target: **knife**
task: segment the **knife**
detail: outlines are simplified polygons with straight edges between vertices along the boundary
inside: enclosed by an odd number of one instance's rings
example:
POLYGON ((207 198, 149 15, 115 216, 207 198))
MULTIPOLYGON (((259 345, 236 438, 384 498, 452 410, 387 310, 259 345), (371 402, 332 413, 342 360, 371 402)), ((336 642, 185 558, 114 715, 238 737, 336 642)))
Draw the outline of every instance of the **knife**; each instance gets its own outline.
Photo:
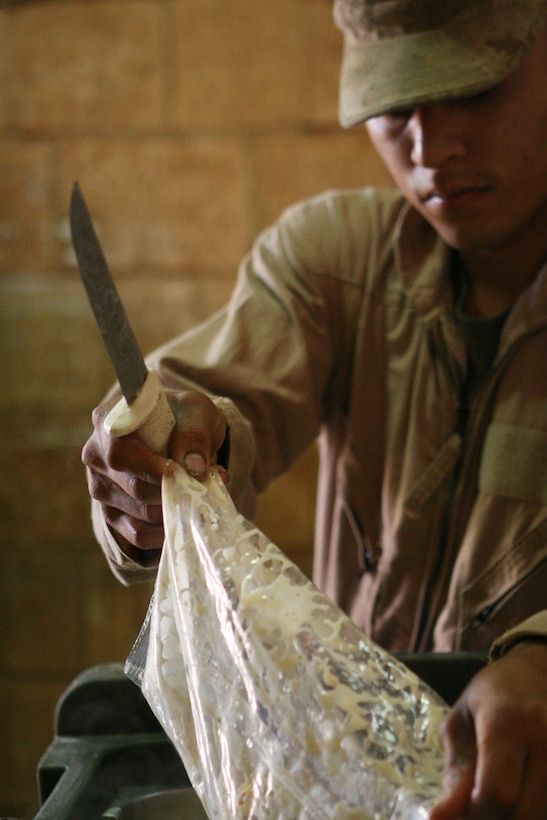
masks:
POLYGON ((129 322, 110 272, 79 185, 75 183, 72 191, 69 216, 72 241, 81 277, 100 332, 108 352, 121 388, 123 396, 106 417, 104 425, 108 433, 117 437, 136 432, 139 438, 160 454, 167 455, 167 446, 175 421, 160 379, 155 371, 147 367, 129 322))

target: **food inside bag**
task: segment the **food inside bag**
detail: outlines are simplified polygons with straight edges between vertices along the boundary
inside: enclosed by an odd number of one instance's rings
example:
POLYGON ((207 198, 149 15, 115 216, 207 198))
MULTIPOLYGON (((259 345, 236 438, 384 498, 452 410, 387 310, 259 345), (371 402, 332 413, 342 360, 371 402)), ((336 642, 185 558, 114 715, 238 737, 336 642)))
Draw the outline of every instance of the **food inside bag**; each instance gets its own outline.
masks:
POLYGON ((126 665, 128 674, 138 681, 147 700, 178 752, 209 818, 269 818, 273 820, 362 818, 366 820, 424 819, 440 792, 443 760, 438 728, 448 706, 406 667, 376 645, 261 532, 237 512, 219 476, 212 472, 203 486, 173 464, 164 475, 163 498, 166 539, 147 620, 126 665))

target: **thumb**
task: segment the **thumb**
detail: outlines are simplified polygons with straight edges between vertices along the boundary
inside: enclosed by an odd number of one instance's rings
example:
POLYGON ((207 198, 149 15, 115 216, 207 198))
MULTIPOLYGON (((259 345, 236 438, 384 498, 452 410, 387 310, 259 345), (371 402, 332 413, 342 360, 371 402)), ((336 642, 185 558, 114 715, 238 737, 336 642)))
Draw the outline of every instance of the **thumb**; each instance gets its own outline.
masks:
POLYGON ((443 786, 442 793, 440 798, 430 813, 430 820, 456 820, 467 814, 475 779, 476 759, 476 749, 475 736, 472 719, 468 712, 456 704, 443 723, 441 729, 446 761, 443 776, 443 786))
POLYGON ((204 477, 226 435, 226 424, 223 416, 210 398, 203 394, 193 391, 189 391, 180 395, 178 401, 177 424, 171 436, 170 448, 171 458, 182 465, 195 477, 204 477))

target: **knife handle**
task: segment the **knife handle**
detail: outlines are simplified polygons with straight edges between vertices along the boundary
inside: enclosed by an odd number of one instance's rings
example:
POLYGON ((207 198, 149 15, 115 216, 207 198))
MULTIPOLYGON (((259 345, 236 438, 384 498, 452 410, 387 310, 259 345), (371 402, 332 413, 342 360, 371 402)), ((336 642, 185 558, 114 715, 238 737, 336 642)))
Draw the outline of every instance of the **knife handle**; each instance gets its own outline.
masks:
POLYGON ((170 434, 176 422, 159 378, 154 370, 149 369, 148 374, 135 400, 129 405, 123 396, 107 416, 104 423, 105 428, 109 434, 115 437, 123 436, 136 432, 139 439, 148 445, 157 453, 166 456, 170 434))

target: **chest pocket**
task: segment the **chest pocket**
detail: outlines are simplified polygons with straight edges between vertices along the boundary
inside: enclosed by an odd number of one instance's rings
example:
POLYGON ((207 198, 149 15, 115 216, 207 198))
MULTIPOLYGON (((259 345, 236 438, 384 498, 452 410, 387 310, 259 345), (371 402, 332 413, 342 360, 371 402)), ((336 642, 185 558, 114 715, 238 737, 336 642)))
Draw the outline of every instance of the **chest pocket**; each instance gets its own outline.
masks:
POLYGON ((547 607, 547 433, 539 430, 492 423, 486 435, 479 475, 479 490, 506 500, 505 509, 508 527, 515 520, 507 509, 507 503, 517 518, 523 504, 532 513, 533 527, 522 535, 502 557, 462 591, 460 603, 460 631, 462 648, 468 649, 483 645, 524 619, 547 607))
POLYGON ((480 491, 528 502, 547 505, 547 432, 529 428, 523 428, 501 424, 492 424, 489 428, 485 440, 479 476, 479 487, 480 491))

